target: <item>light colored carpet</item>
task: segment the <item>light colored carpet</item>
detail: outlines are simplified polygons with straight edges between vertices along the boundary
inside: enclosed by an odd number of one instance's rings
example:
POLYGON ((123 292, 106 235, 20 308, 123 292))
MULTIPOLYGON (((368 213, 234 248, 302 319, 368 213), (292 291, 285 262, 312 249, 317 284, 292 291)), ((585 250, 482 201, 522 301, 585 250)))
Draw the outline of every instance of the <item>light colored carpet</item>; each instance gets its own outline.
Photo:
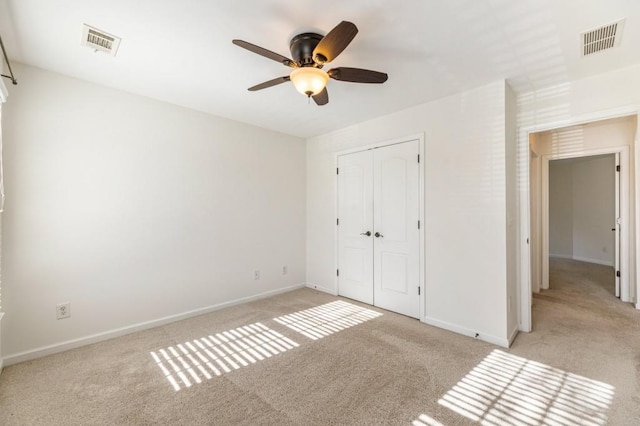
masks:
POLYGON ((0 379, 0 425, 199 424, 331 425, 370 424, 430 426, 476 424, 637 425, 640 418, 640 313, 611 296, 610 268, 570 261, 552 261, 551 289, 533 298, 534 333, 520 334, 510 351, 419 323, 406 317, 308 289, 304 289, 6 368, 0 379))

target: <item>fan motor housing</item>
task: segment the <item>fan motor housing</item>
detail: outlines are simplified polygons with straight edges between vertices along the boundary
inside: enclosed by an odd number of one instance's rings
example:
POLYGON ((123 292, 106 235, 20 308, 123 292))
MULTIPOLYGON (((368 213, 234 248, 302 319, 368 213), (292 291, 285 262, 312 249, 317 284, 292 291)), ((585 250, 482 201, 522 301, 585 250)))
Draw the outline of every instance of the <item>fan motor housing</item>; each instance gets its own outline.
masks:
POLYGON ((290 50, 293 60, 300 66, 314 66, 320 68, 322 67, 313 60, 313 52, 316 47, 323 37, 322 35, 314 33, 302 33, 293 38, 290 43, 290 50))

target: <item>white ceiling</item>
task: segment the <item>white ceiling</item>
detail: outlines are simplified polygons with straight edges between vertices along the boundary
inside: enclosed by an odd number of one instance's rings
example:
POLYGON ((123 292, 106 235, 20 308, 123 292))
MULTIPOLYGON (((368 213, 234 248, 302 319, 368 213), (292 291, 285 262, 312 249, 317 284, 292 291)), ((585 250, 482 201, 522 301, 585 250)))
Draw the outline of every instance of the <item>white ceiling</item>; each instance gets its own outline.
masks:
POLYGON ((19 62, 108 86, 297 136, 310 137, 505 78, 518 93, 640 63, 640 0, 351 0, 347 1, 279 0, 172 0, 0 0, 0 31, 12 62, 19 62), (330 104, 321 107, 311 104, 288 83, 257 92, 247 92, 247 87, 290 73, 290 69, 233 45, 231 39, 242 39, 290 57, 288 48, 290 37, 310 29, 325 34, 342 20, 353 21, 360 31, 349 47, 327 67, 348 66, 387 72, 390 78, 384 85, 368 85, 329 81, 330 104), (580 58, 580 32, 626 18, 620 47, 585 58, 580 58), (96 52, 80 45, 83 22, 123 38, 116 58, 96 52))

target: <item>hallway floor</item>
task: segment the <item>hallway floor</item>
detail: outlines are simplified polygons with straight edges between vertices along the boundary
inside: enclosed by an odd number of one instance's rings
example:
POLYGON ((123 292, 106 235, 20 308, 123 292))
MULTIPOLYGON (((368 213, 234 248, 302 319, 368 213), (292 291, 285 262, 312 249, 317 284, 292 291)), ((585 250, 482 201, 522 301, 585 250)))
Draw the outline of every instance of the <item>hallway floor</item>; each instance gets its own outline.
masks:
POLYGON ((566 259, 552 259, 550 261, 550 289, 534 294, 532 312, 533 332, 519 334, 511 349, 511 353, 524 355, 559 368, 610 384, 615 387, 615 395, 609 415, 608 424, 623 425, 637 425, 640 418, 640 313, 632 304, 621 302, 614 294, 614 275, 611 267, 566 259))

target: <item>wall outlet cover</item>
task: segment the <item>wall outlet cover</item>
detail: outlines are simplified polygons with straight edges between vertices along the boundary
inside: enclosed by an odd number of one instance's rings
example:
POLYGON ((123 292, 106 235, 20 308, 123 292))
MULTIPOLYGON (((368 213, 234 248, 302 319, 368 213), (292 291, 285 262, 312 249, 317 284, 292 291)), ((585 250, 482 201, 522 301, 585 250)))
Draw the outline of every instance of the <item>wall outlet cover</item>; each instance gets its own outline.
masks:
POLYGON ((57 319, 62 319, 69 318, 70 316, 70 304, 71 303, 67 302, 62 304, 58 304, 56 307, 56 315, 57 319))

